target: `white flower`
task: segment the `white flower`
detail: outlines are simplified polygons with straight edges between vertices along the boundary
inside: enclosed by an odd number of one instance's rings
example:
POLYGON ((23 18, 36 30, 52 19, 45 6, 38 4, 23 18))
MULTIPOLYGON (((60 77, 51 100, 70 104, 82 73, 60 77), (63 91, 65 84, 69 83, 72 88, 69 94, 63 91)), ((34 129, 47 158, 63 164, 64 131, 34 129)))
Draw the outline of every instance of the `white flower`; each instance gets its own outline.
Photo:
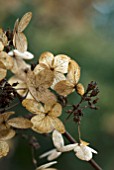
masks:
POLYGON ((53 149, 41 155, 40 158, 45 158, 43 157, 49 156, 46 158, 50 161, 51 160, 53 160, 59 157, 62 153, 63 152, 67 152, 72 150, 77 146, 76 142, 75 144, 69 144, 65 146, 64 144, 64 140, 61 134, 62 133, 60 133, 56 130, 54 130, 52 136, 53 143, 56 148, 57 149, 53 149))
POLYGON ((81 144, 76 144, 78 145, 74 148, 74 152, 76 152, 76 154, 75 154, 79 159, 87 161, 91 160, 93 155, 92 153, 98 154, 96 153, 98 152, 93 149, 89 147, 85 144, 84 143, 83 141, 81 144))
POLYGON ((46 164, 40 166, 35 169, 38 170, 57 170, 54 168, 47 168, 51 166, 52 166, 52 165, 57 163, 57 161, 52 161, 54 162, 50 162, 46 164))

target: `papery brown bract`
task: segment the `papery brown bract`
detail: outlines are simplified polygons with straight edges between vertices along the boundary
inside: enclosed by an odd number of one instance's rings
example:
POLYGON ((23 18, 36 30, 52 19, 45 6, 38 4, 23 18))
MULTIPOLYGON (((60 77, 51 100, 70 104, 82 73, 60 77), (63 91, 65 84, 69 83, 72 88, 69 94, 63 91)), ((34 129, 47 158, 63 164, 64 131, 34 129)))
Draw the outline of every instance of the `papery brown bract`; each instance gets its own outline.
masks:
POLYGON ((0 158, 1 158, 7 155, 9 151, 9 144, 8 146, 7 142, 3 141, 0 141, 0 158))
MULTIPOLYGON (((71 60, 69 64, 68 74, 67 75, 67 79, 65 80, 63 80, 59 82, 56 84, 55 83, 54 89, 57 93, 63 96, 66 96, 73 92, 75 89, 76 91, 76 88, 78 84, 78 82, 80 78, 80 68, 78 64, 73 60, 71 60)), ((83 92, 84 91, 79 92, 82 94, 83 92)), ((84 90, 84 89, 85 88, 81 89, 84 90)))
POLYGON ((30 12, 27 13, 22 17, 20 21, 19 20, 19 19, 16 20, 13 32, 14 36, 13 37, 13 44, 15 48, 21 52, 27 51, 27 41, 26 36, 22 33, 29 23, 32 17, 32 13, 30 12))
POLYGON ((60 54, 55 56, 51 53, 49 52, 45 52, 42 54, 41 55, 39 59, 39 64, 35 67, 34 72, 35 74, 39 73, 42 69, 46 69, 46 68, 52 71, 54 75, 53 84, 52 83, 51 88, 53 88, 55 84, 62 80, 65 80, 66 78, 64 74, 66 74, 68 71, 68 65, 70 61, 70 57, 66 56, 68 55, 60 54))
POLYGON ((64 133, 65 132, 65 128, 61 120, 57 118, 62 114, 62 108, 60 104, 59 103, 51 104, 45 104, 43 108, 43 105, 40 103, 39 103, 36 101, 32 99, 25 99, 24 101, 23 99, 22 105, 27 108, 26 109, 30 111, 31 113, 36 114, 36 115, 32 117, 31 121, 33 124, 32 129, 37 132, 40 133, 49 133, 53 131, 55 129, 57 129, 60 133, 64 133))
POLYGON ((1 60, 0 63, 0 81, 4 79, 6 77, 7 71, 5 66, 1 60))
POLYGON ((27 85, 30 92, 34 99, 43 103, 55 103, 56 101, 56 96, 51 92, 50 91, 48 88, 50 87, 53 81, 54 76, 52 71, 48 69, 45 69, 43 70, 37 74, 35 75, 33 71, 29 71, 27 74, 27 85))

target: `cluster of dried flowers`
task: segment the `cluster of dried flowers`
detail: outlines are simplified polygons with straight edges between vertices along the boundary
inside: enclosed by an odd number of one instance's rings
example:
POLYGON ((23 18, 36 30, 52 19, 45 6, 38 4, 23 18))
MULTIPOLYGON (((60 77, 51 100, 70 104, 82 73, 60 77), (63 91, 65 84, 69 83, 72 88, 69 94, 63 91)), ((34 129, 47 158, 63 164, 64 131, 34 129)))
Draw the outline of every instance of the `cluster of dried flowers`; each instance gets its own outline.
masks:
MULTIPOLYGON (((96 83, 92 82, 89 84, 87 89, 85 92, 82 83, 78 83, 80 78, 80 68, 76 61, 72 60, 68 55, 61 54, 54 56, 52 53, 48 52, 43 53, 39 58, 37 64, 31 65, 25 62, 25 60, 31 60, 34 56, 33 54, 27 51, 27 39, 23 32, 31 20, 32 14, 31 12, 27 12, 21 19, 22 20, 17 19, 15 23, 13 31, 9 30, 5 31, 0 27, 0 158, 1 158, 7 155, 9 151, 9 146, 6 140, 12 139, 15 135, 17 129, 26 129, 30 128, 34 131, 38 133, 44 134, 52 132, 52 138, 55 149, 52 150, 41 155, 40 158, 47 156, 49 161, 55 159, 63 153, 63 152, 74 151, 76 156, 81 160, 90 161, 92 158, 92 153, 97 153, 96 151, 87 146, 89 144, 81 140, 81 137, 79 137, 79 143, 77 143, 66 145, 64 143, 63 134, 67 133, 64 125, 60 118, 62 113, 62 109, 63 105, 67 107, 67 96, 72 93, 75 92, 81 96, 81 100, 77 105, 72 105, 71 109, 66 111, 69 115, 73 115, 73 120, 78 123, 78 130, 80 125, 81 117, 83 115, 82 111, 88 106, 89 108, 96 109, 96 105, 98 98, 92 100, 92 97, 96 97, 99 92, 96 83), (14 111, 7 111, 12 108, 18 104, 22 104, 30 113, 30 117, 18 117, 14 111), (7 80, 6 78, 8 69, 11 73, 14 75, 7 80), (81 102, 83 101, 88 102, 88 105, 84 107, 81 107, 81 102), (20 100, 12 106, 12 104, 16 99, 20 100)), ((58 162, 55 161, 41 166, 36 168, 36 170, 52 169, 55 170, 54 168, 47 168, 58 162)))

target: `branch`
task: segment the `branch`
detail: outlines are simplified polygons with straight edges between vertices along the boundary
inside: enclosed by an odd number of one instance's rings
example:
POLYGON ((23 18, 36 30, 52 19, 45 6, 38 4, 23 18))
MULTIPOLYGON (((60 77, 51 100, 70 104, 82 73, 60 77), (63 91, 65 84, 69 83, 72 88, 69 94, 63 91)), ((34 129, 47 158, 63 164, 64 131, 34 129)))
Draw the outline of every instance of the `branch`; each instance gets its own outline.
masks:
MULTIPOLYGON (((77 143, 77 141, 66 131, 63 135, 65 136, 70 143, 77 143)), ((92 167, 96 170, 102 170, 102 169, 92 158, 89 162, 88 160, 89 165, 90 163, 92 167)))

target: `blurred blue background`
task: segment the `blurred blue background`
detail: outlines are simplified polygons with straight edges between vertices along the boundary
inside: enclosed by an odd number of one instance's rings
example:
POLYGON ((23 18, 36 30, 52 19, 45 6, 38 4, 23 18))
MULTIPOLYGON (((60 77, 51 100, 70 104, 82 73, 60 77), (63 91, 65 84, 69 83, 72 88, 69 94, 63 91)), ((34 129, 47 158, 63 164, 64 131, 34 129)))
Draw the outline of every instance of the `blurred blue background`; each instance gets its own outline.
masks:
MULTIPOLYGON (((77 61, 81 67, 81 81, 85 87, 92 80, 97 82, 100 90, 99 98, 100 98, 98 105, 100 109, 96 111, 92 110, 91 111, 87 110, 82 120, 81 130, 83 139, 90 142, 90 145, 98 151, 98 155, 94 157, 95 161, 99 163, 104 170, 114 170, 114 104, 113 100, 114 96, 114 56, 114 0, 71 0, 73 1, 65 0, 32 0, 34 1, 26 0, 0 0, 0 27, 3 27, 5 31, 8 28, 13 29, 15 21, 18 17, 21 18, 27 11, 32 11, 33 15, 32 21, 26 30, 24 31, 28 38, 29 49, 35 56, 35 62, 43 51, 49 51, 55 54, 63 53, 68 55, 77 61)), ((10 142, 11 150, 9 156, 0 160, 0 170, 30 170, 34 169, 32 162, 31 153, 30 148, 26 140, 21 139, 17 137, 10 142)), ((81 161, 76 158, 73 153, 64 153, 58 160, 58 164, 54 166, 60 170, 72 170, 76 169, 83 170, 92 170, 93 168, 86 162, 81 161)), ((34 133, 42 147, 36 153, 37 158, 42 153, 53 147, 50 139, 41 135, 34 133)), ((77 131, 77 126, 69 119, 65 124, 69 132, 78 140, 77 131)), ((68 99, 73 103, 78 102, 78 98, 71 94, 68 99)), ((27 112, 21 107, 16 111, 19 113, 27 112)), ((38 164, 46 162, 46 158, 45 160, 38 160, 38 164)), ((63 118, 64 120, 67 116, 64 112, 63 118)))

